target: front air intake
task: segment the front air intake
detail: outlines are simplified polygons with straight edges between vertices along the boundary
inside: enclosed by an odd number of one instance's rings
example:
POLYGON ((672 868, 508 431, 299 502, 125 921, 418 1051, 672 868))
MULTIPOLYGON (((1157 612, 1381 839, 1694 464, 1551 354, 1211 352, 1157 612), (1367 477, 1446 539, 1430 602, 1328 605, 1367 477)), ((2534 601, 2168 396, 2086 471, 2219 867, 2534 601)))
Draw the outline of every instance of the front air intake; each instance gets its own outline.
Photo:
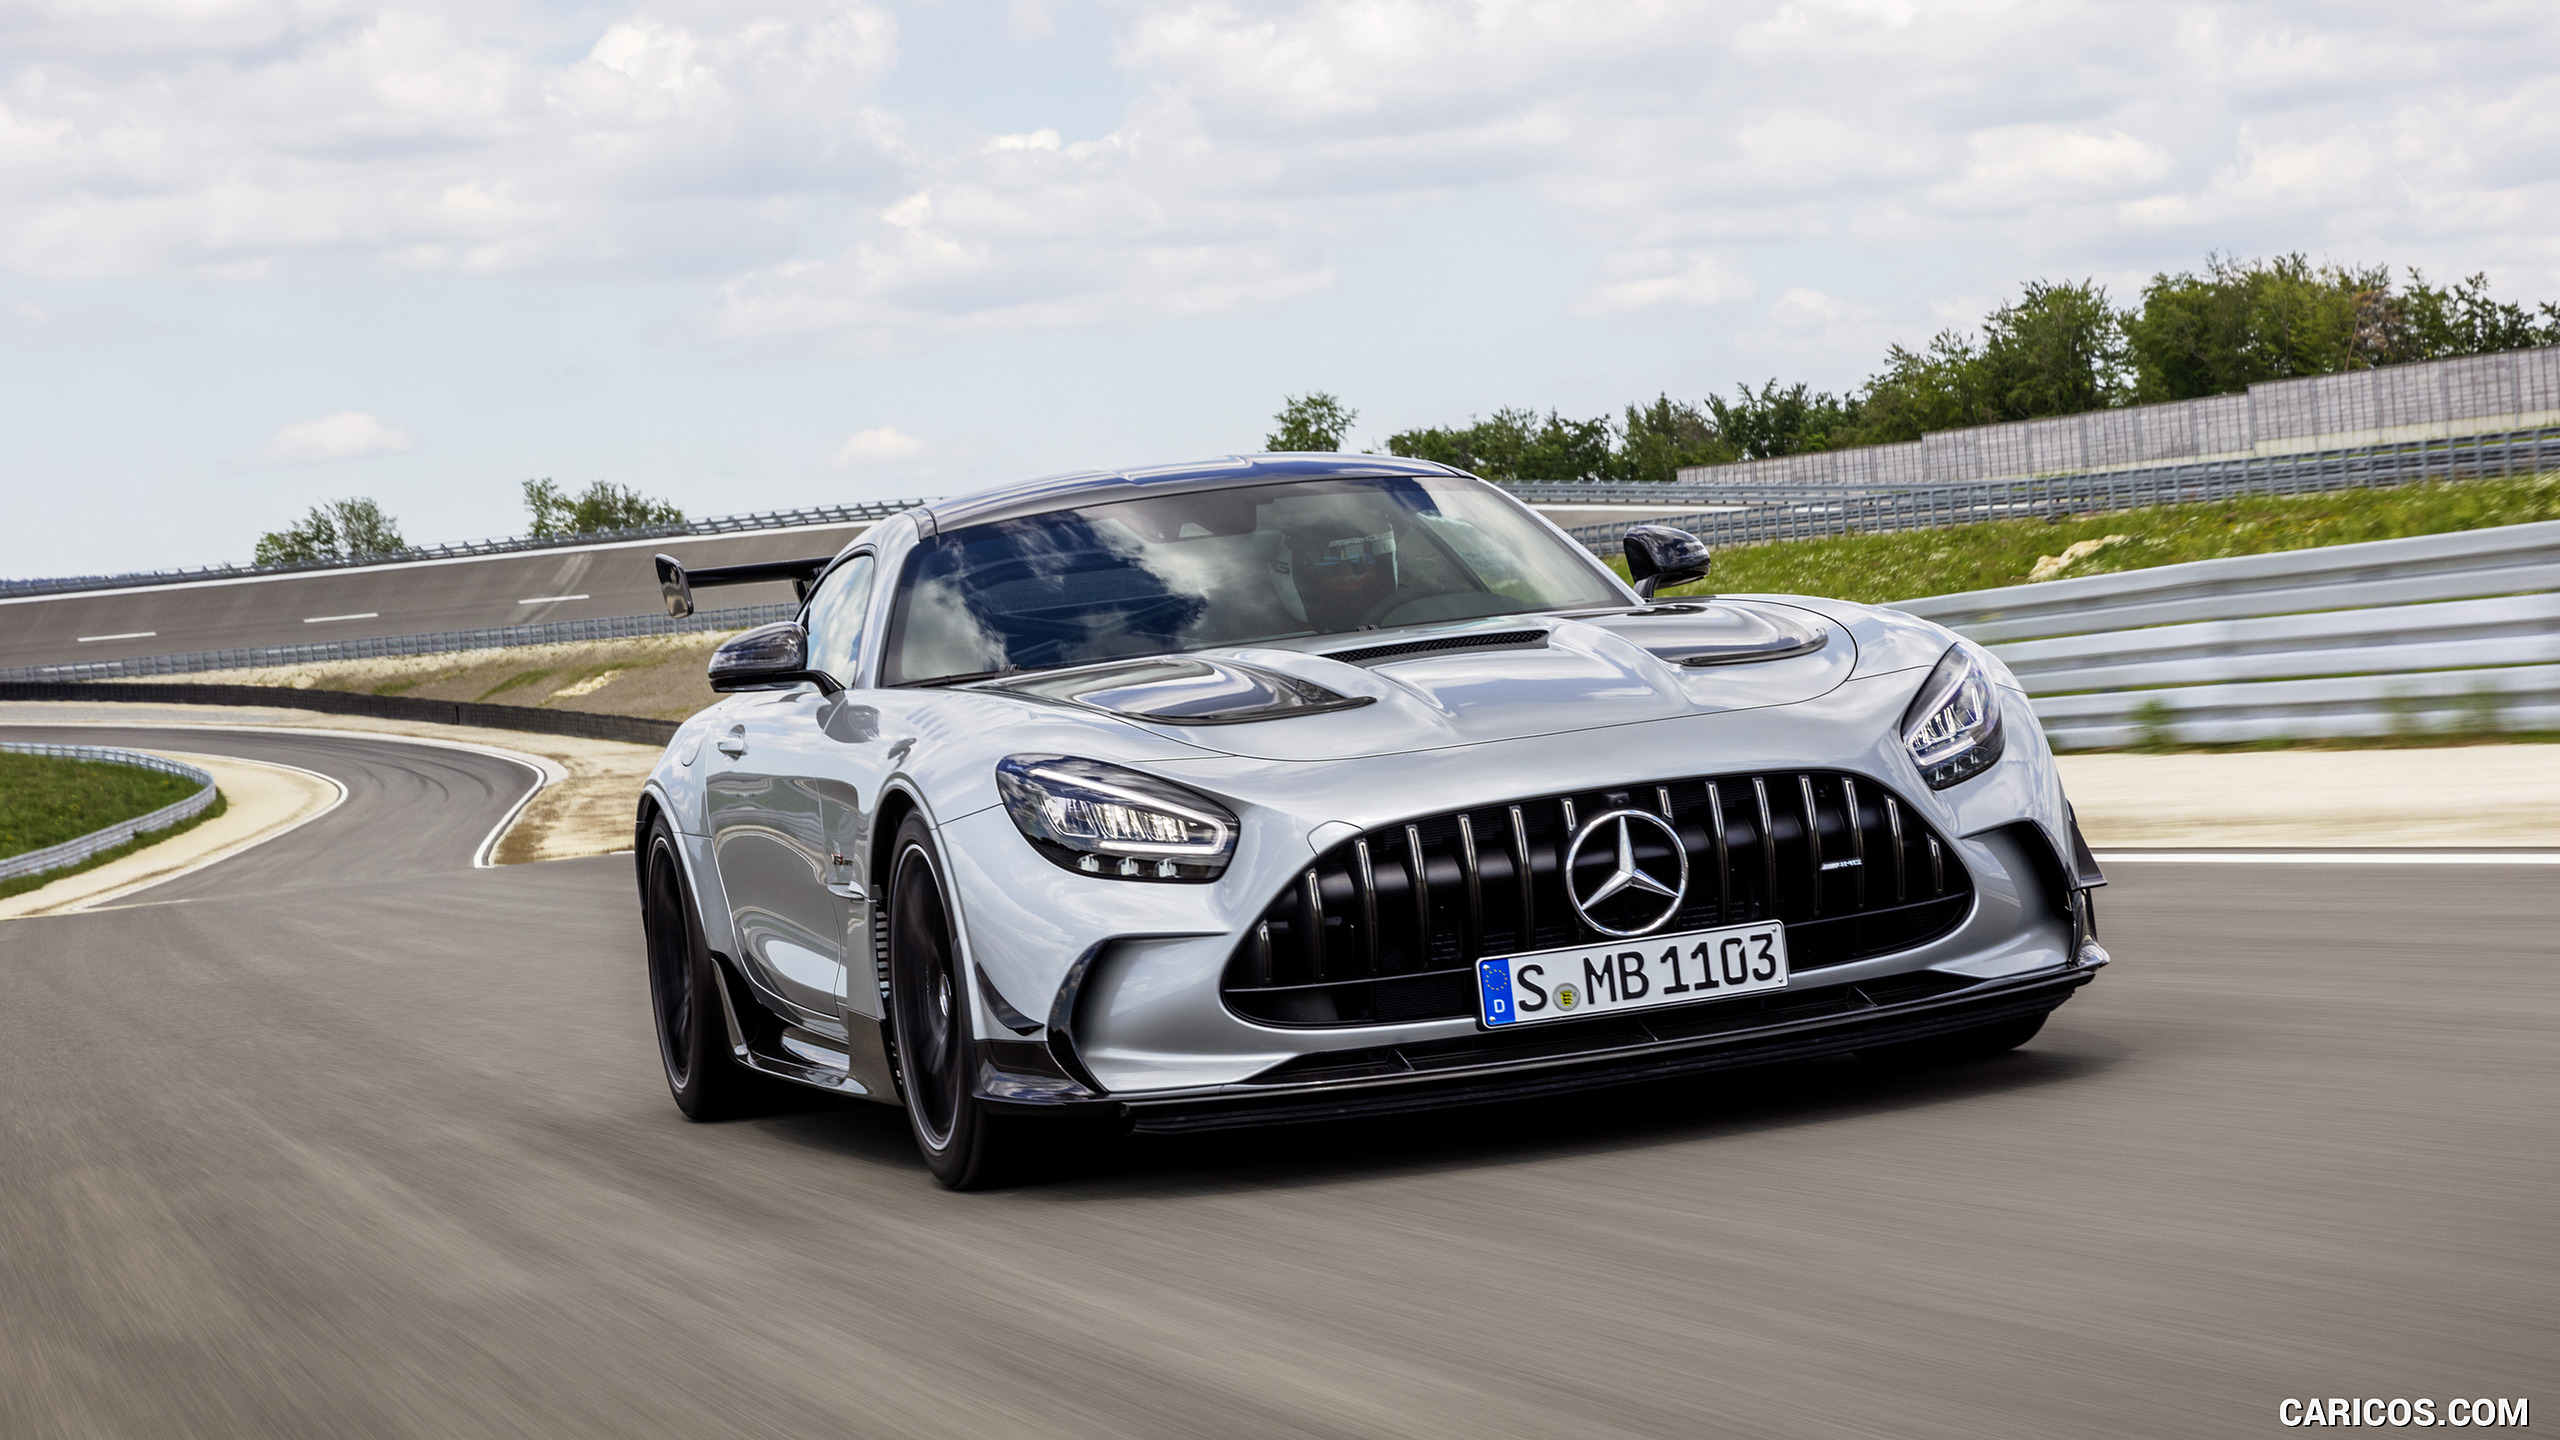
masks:
POLYGON ((1673 833, 1688 861, 1689 883, 1674 915, 1647 931, 1665 933, 1776 918, 1787 925, 1791 969, 1800 973, 1917 946, 1951 931, 1971 906, 1971 878, 1951 848, 1890 791, 1873 780, 1832 771, 1784 771, 1641 783, 1440 813, 1378 828, 1330 849, 1274 899, 1231 957, 1221 984, 1226 1005, 1245 1019, 1286 1026, 1367 1025, 1471 1016, 1476 959, 1602 941, 1566 895, 1563 859, 1578 825, 1613 811, 1642 810, 1670 822, 1627 826, 1640 859, 1667 861, 1673 833))

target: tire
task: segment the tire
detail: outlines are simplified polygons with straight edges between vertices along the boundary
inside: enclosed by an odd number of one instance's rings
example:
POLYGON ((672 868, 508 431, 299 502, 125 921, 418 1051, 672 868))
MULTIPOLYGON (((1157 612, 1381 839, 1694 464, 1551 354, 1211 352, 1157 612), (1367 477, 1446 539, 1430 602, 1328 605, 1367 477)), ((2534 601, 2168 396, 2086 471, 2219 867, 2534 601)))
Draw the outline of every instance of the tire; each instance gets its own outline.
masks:
POLYGON ((1867 1063, 1896 1068, 1908 1068, 1983 1059, 2011 1051, 2036 1036, 2049 1016, 2049 1012, 2029 1017, 2005 1020, 1941 1035, 1876 1047, 1858 1052, 1859 1058, 1867 1063))
POLYGON ((673 830, 662 816, 655 818, 647 833, 642 869, 643 914, 650 986, 652 1023, 669 1088, 679 1110, 691 1120, 707 1122, 766 1111, 780 1098, 778 1084, 741 1066, 730 1053, 716 965, 704 940, 673 830))
POLYGON ((1022 1142, 1015 1123, 990 1113, 972 1094, 977 1055, 963 961, 956 946, 943 867, 925 820, 911 813, 894 838, 887 892, 891 1027, 898 1081, 915 1143, 936 1181, 953 1191, 983 1188, 1010 1179, 1022 1142))

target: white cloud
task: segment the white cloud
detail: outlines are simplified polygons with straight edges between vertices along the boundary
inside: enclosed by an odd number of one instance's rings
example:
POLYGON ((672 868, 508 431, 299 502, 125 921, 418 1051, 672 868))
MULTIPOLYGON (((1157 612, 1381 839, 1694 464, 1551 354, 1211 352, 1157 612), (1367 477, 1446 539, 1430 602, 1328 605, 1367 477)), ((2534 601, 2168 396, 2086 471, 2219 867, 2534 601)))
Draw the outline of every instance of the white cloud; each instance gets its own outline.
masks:
MULTIPOLYGON (((485 0, 463 10, 390 8, 386 0, 124 0, 102 7, 33 0, 0 20, 0 267, 33 276, 196 275, 251 283, 349 259, 394 270, 671 276, 701 303, 700 336, 893 344, 994 327, 1093 325, 1270 307, 1333 285, 1342 251, 1461 191, 1516 196, 1523 227, 1559 229, 1587 244, 1563 288, 1587 317, 1719 307, 1769 292, 1888 293, 1920 254, 1980 289, 2047 268, 2124 268, 2350 241, 2409 247, 2369 258, 2519 257, 2526 291, 2560 286, 2560 179, 2559 9, 2486 0, 2419 8, 2225 0, 1627 0, 1130 0, 1104 9, 1117 74, 1088 82, 1138 90, 1115 125, 1082 128, 1019 111, 980 132, 887 108, 879 84, 902 53, 886 0, 628 0, 601 12, 485 0)), ((1051 0, 1010 0, 1005 23, 1027 45, 1069 23, 1051 0)))
POLYGON ((904 433, 893 427, 877 427, 857 432, 850 436, 825 463, 832 470, 850 470, 914 459, 929 454, 932 448, 927 441, 904 433))
POLYGON ((1588 294, 1582 308, 1591 313, 1623 312, 1666 306, 1707 307, 1750 298, 1755 291, 1750 281, 1711 254, 1665 250, 1622 252, 1602 264, 1603 281, 1588 294))
POLYGON ((280 427, 260 456, 269 465, 292 465, 362 458, 414 449, 416 444, 407 430, 386 424, 372 414, 360 412, 339 412, 311 421, 280 427))

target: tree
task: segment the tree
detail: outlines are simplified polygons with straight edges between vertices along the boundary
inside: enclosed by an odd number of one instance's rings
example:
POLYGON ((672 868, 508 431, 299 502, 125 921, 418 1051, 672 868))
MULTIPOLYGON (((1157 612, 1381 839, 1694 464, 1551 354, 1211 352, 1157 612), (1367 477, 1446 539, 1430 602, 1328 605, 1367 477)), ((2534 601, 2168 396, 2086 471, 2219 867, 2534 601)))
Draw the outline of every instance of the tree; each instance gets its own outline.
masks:
POLYGON ((1350 427, 1360 413, 1343 405, 1336 396, 1326 392, 1312 392, 1303 397, 1284 396, 1284 408, 1273 417, 1278 428, 1265 438, 1266 452, 1339 452, 1343 447, 1350 427))
POLYGON ((1657 400, 1645 406, 1627 405, 1617 450, 1606 467, 1610 479, 1652 482, 1675 480, 1680 468, 1728 462, 1740 456, 1713 416, 1697 407, 1658 394, 1657 400))
POLYGON ((370 498, 352 497, 312 507, 304 519, 279 531, 263 533, 256 545, 255 564, 262 565, 308 564, 369 559, 399 554, 409 549, 395 522, 370 498))
POLYGON ((1494 480, 1574 480, 1609 475, 1613 462, 1611 428, 1608 419, 1567 420, 1552 410, 1543 418, 1531 409, 1504 409, 1462 428, 1429 427, 1394 434, 1386 441, 1387 453, 1446 464, 1494 480))
POLYGON ((1738 401, 1709 396, 1706 405, 1714 428, 1726 448, 1740 459, 1762 459, 1856 443, 1863 422, 1859 402, 1812 391, 1802 383, 1782 389, 1774 378, 1756 391, 1747 384, 1737 384, 1738 401))
POLYGON ((2001 306, 1985 319, 1978 363, 1983 371, 1977 390, 1984 408, 2000 420, 2021 420, 2082 413, 2123 404, 2131 389, 2122 317, 2111 308, 2104 288, 2091 281, 2058 284, 2030 281, 2017 302, 2001 306))
POLYGON ((530 534, 535 538, 553 538, 567 535, 638 529, 659 529, 683 524, 685 515, 674 503, 648 498, 634 490, 599 479, 578 495, 568 495, 549 478, 523 481, 523 494, 531 516, 530 534))
POLYGON ((2372 346, 2382 357, 2379 363, 2399 363, 2481 354, 2560 344, 2560 306, 2547 301, 2539 307, 2540 319, 2520 305, 2493 301, 2487 294, 2486 273, 2474 274, 2445 291, 2434 288, 2413 268, 2407 291, 2368 319, 2379 322, 2372 346))
POLYGON ((2389 267, 2357 271, 2335 266, 2314 267, 2299 253, 2267 261, 2238 262, 2219 256, 2211 258, 2204 276, 2157 274, 2145 290, 2141 309, 2123 320, 2138 404, 2243 392, 2253 383, 2364 368, 2386 358, 2377 315, 2388 312, 2389 267))

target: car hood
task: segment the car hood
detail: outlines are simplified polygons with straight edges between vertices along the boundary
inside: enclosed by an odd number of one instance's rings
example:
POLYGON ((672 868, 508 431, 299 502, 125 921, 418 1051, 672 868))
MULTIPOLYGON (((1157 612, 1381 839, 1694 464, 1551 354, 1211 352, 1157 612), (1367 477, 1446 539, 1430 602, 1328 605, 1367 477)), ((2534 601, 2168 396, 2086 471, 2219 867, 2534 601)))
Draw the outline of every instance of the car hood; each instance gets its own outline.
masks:
POLYGON ((1808 607, 1754 599, 1663 606, 1593 617, 1531 616, 1306 642, 1303 646, 1240 647, 1187 654, 1148 672, 1117 668, 1088 689, 1044 683, 1044 699, 1107 713, 1166 738, 1225 753, 1270 760, 1351 759, 1613 727, 1681 716, 1803 702, 1833 691, 1856 670, 1859 646, 1848 627, 1808 607))

